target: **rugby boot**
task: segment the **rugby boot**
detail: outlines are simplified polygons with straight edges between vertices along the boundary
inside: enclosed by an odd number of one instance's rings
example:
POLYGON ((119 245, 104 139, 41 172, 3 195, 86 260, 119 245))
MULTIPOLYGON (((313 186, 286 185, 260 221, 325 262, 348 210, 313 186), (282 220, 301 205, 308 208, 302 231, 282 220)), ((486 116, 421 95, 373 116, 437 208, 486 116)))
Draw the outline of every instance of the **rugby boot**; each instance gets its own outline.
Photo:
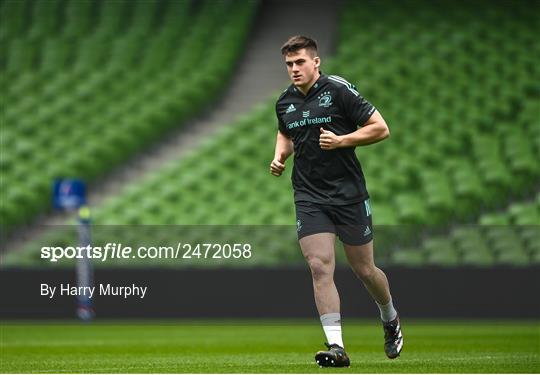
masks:
POLYGON ((399 356, 403 346, 403 336, 401 331, 400 320, 398 315, 395 319, 389 322, 383 322, 383 326, 385 338, 385 342, 384 346, 385 352, 388 358, 393 359, 399 356))
POLYGON ((325 345, 329 349, 325 351, 318 351, 315 356, 315 360, 317 364, 321 367, 350 367, 350 361, 348 356, 344 349, 340 346, 336 344, 329 345, 327 342, 325 345))

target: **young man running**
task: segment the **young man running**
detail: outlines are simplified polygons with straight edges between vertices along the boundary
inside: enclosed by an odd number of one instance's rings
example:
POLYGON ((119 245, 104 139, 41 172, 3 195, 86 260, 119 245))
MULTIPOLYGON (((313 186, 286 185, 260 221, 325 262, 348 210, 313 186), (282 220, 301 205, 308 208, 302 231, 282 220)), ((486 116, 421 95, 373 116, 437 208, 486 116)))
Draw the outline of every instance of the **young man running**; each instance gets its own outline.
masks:
POLYGON ((275 176, 280 176, 284 170, 287 158, 294 153, 294 166, 292 176, 296 210, 298 238, 302 252, 311 270, 315 301, 327 340, 327 350, 316 352, 315 360, 321 366, 343 367, 351 364, 344 348, 341 330, 340 300, 333 278, 335 266, 335 240, 336 234, 343 243, 348 262, 379 307, 385 335, 384 349, 389 358, 396 358, 402 350, 403 341, 398 314, 393 305, 387 279, 383 271, 375 266, 373 256, 373 241, 371 210, 363 173, 355 153, 355 147, 369 145, 389 137, 389 129, 379 112, 359 94, 355 87, 339 76, 325 75, 320 72, 320 59, 317 55, 317 43, 306 36, 293 36, 281 48, 292 84, 282 93, 276 104, 278 127, 275 154, 269 170, 275 176))

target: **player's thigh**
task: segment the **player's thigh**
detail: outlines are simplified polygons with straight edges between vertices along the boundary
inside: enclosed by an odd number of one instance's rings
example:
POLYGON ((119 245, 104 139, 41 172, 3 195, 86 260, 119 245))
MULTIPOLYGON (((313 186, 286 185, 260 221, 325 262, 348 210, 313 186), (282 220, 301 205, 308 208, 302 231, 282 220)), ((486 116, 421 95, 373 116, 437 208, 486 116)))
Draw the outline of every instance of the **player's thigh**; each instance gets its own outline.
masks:
POLYGON ((310 269, 314 281, 330 280, 333 276, 335 268, 335 254, 334 250, 335 238, 335 233, 317 233, 301 238, 300 241, 300 246, 305 259, 310 269))
POLYGON ((334 257, 335 227, 332 221, 322 206, 309 202, 296 202, 297 235, 304 257, 308 260, 314 258, 319 258, 325 262, 334 257))
POLYGON ((343 244, 345 253, 349 263, 353 268, 362 267, 374 267, 374 259, 373 240, 367 243, 362 245, 353 245, 343 244))
POLYGON ((334 233, 324 232, 309 235, 302 237, 299 241, 303 256, 309 262, 315 259, 319 260, 325 264, 334 264, 335 258, 335 252, 334 248, 336 235, 334 233))

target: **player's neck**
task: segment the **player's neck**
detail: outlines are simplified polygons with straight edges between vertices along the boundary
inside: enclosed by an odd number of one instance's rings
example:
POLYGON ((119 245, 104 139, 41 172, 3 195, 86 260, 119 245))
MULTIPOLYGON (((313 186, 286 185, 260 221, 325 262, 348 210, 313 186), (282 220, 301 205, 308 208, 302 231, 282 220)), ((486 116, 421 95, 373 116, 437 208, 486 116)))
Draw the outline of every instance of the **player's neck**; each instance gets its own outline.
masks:
POLYGON ((320 77, 320 71, 318 71, 314 76, 310 82, 302 86, 297 86, 298 89, 305 97, 311 88, 320 77))

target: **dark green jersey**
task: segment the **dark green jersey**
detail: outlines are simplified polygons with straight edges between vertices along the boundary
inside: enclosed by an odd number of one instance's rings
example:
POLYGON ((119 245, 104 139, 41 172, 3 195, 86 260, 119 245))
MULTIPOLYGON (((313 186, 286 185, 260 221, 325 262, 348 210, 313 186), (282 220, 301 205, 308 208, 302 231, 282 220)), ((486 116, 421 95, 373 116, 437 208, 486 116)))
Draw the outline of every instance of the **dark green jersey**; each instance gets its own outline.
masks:
POLYGON ((361 166, 356 156, 354 147, 329 150, 322 150, 319 145, 320 127, 339 135, 352 133, 365 123, 375 111, 375 107, 365 100, 358 92, 354 86, 339 76, 327 76, 322 74, 305 97, 293 84, 283 93, 276 102, 276 112, 280 132, 292 139, 294 146, 294 164, 292 179, 296 202, 306 201, 324 204, 341 205, 362 201, 368 197, 365 181, 361 166))

